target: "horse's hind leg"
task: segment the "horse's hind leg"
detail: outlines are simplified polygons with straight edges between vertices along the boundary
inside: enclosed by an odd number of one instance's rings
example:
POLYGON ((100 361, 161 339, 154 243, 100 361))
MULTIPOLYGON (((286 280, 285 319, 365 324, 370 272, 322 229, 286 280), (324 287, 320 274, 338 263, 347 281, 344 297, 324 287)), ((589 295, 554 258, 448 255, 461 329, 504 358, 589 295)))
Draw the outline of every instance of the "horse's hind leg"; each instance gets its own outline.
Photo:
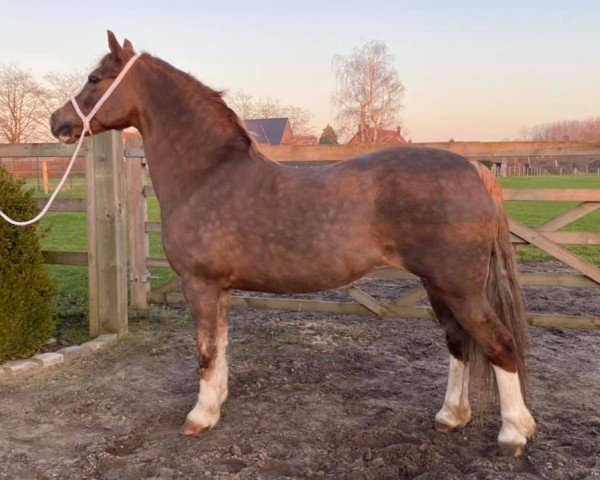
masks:
POLYGON ((479 345, 486 358, 492 366, 495 373, 498 385, 501 406, 502 426, 498 439, 500 450, 502 454, 518 456, 522 453, 527 440, 535 431, 535 422, 525 404, 517 371, 518 360, 514 339, 510 331, 499 319, 490 304, 485 293, 477 288, 467 289, 463 288, 450 291, 435 288, 435 293, 446 303, 460 325, 479 345))
POLYGON ((429 299, 445 333, 447 343, 450 354, 448 381, 444 404, 435 417, 435 428, 438 432, 447 433, 457 430, 467 425, 471 418, 471 412, 468 395, 469 373, 467 350, 468 335, 458 323, 447 305, 428 286, 425 280, 424 285, 428 293, 429 299))
POLYGON ((187 281, 184 279, 183 290, 194 320, 198 358, 200 365, 200 387, 197 403, 187 416, 181 432, 186 435, 195 435, 211 428, 217 423, 220 417, 220 408, 227 396, 227 382, 228 378, 226 354, 228 339, 227 325, 230 294, 216 285, 195 279, 187 281))

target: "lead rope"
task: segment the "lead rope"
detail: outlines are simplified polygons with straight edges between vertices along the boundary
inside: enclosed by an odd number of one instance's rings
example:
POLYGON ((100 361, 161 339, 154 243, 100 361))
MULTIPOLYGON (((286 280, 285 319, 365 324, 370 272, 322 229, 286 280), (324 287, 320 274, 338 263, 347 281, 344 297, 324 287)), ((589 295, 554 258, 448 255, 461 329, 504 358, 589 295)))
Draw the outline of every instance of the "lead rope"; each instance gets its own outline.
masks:
POLYGON ((81 135, 74 152, 62 178, 57 187, 42 210, 40 211, 38 215, 31 219, 26 221, 15 221, 0 210, 0 216, 8 222, 16 226, 25 226, 30 225, 38 221, 46 214, 65 182, 71 170, 75 160, 78 155, 84 140, 86 133, 92 134, 90 127, 90 123, 93 118, 101 107, 114 91, 127 73, 135 61, 139 58, 140 54, 137 54, 130 59, 118 75, 113 83, 109 87, 87 116, 83 114, 76 101, 75 96, 70 96, 70 101, 74 107, 75 111, 82 121, 83 125, 81 135))

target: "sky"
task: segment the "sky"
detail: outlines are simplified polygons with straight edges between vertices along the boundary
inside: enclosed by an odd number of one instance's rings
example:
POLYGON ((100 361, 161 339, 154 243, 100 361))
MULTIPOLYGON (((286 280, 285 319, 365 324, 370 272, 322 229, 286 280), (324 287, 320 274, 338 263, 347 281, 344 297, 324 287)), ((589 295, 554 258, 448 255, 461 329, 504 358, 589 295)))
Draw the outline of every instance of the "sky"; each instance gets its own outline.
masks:
POLYGON ((403 102, 402 125, 413 141, 482 140, 511 140, 517 138, 522 127, 565 119, 578 119, 600 115, 600 1, 511 1, 435 1, 431 0, 397 1, 238 1, 126 1, 98 0, 94 2, 0 0, 0 64, 16 63, 40 78, 50 71, 63 72, 88 69, 107 49, 105 29, 112 29, 120 40, 129 38, 137 50, 148 51, 196 77, 215 89, 235 90, 240 88, 255 96, 271 96, 285 103, 311 110, 316 134, 328 123, 335 123, 335 111, 330 101, 336 82, 331 60, 335 54, 346 55, 369 39, 386 42, 406 90, 403 102))

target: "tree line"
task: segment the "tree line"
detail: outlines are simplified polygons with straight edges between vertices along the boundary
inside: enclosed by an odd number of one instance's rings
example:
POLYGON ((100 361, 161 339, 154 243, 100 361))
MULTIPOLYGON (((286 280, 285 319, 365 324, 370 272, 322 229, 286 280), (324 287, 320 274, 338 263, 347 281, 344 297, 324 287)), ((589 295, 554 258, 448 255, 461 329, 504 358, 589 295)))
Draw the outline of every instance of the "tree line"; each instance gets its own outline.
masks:
POLYGON ((0 65, 0 141, 8 143, 20 143, 46 141, 51 139, 48 123, 50 114, 67 100, 71 94, 81 88, 85 80, 85 73, 66 73, 52 72, 44 76, 43 81, 37 80, 31 72, 13 64, 8 65, 0 65))
MULTIPOLYGON (((336 128, 329 125, 325 127, 319 139, 319 143, 336 144, 339 136, 350 137, 361 128, 370 129, 374 134, 361 140, 367 142, 377 142, 377 135, 380 130, 399 126, 404 88, 394 64, 394 59, 385 43, 377 41, 369 41, 356 48, 347 56, 337 55, 331 60, 336 82, 331 98, 332 105, 336 110, 336 128)), ((13 64, 0 66, 0 142, 17 143, 46 141, 51 140, 48 124, 49 114, 62 104, 84 84, 86 75, 78 72, 68 73, 50 72, 40 81, 30 72, 13 64)), ((314 115, 307 109, 291 105, 284 105, 277 99, 270 97, 254 97, 241 88, 225 95, 225 100, 242 119, 285 117, 289 118, 294 136, 316 140, 312 119, 314 115)))
POLYGON ((563 120, 554 122, 535 125, 531 127, 523 127, 520 136, 522 140, 546 142, 551 141, 577 141, 581 142, 596 141, 600 141, 600 116, 596 117, 592 117, 582 120, 563 120))

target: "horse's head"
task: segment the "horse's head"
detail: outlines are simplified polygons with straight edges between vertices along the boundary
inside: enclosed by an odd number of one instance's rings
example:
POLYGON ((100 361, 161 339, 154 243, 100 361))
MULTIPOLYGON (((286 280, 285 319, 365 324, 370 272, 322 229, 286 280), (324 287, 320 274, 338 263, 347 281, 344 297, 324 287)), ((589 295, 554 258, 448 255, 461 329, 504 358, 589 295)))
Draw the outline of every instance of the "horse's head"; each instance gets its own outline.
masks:
MULTIPOLYGON (((104 56, 95 69, 89 74, 87 82, 75 98, 83 114, 87 115, 110 86, 128 61, 135 53, 131 42, 126 39, 122 47, 112 32, 108 31, 108 41, 110 53, 104 56)), ((119 85, 102 106, 90 123, 90 128, 94 134, 111 129, 121 129, 131 126, 134 122, 136 111, 134 103, 134 89, 130 80, 131 72, 125 76, 119 85)), ((50 124, 52 134, 61 141, 67 143, 74 143, 80 137, 83 130, 83 124, 72 103, 68 101, 51 115, 50 124)))

